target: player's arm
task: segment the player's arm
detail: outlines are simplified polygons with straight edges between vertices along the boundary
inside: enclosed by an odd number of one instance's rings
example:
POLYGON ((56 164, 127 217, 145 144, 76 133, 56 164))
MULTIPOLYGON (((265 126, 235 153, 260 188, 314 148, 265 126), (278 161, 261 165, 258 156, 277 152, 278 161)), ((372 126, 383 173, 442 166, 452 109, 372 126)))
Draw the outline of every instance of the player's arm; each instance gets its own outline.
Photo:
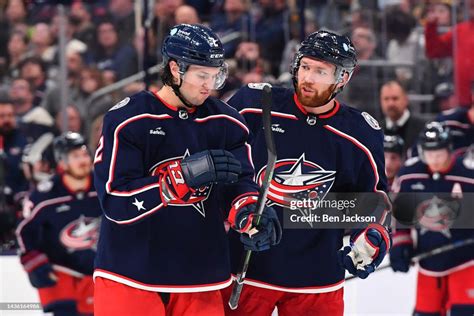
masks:
POLYGON ((43 224, 46 220, 46 216, 43 210, 48 204, 48 200, 42 201, 36 197, 36 192, 33 192, 29 199, 25 200, 24 205, 24 210, 25 218, 19 225, 16 231, 17 238, 20 249, 20 260, 26 273, 27 272, 31 285, 36 288, 40 288, 53 286, 56 282, 56 277, 54 274, 52 267, 46 254, 41 251, 40 243, 42 239, 41 233, 43 224))
MULTIPOLYGON (((267 250, 271 246, 276 245, 280 242, 282 235, 282 231, 277 214, 273 208, 266 206, 257 227, 252 226, 258 198, 259 187, 254 180, 254 169, 252 159, 251 147, 249 141, 251 134, 248 127, 237 124, 232 131, 228 133, 227 147, 234 157, 240 161, 242 166, 242 171, 237 182, 225 186, 224 192, 224 201, 225 209, 229 211, 227 218, 231 228, 241 233, 241 240, 246 250, 259 251, 267 250)), ((237 115, 240 122, 246 123, 242 116, 237 115)))
POLYGON ((425 29, 425 37, 426 53, 429 58, 440 58, 452 56, 452 31, 442 34, 443 35, 438 34, 437 23, 433 22, 427 22, 425 29))
POLYGON ((145 159, 144 155, 147 151, 146 139, 139 137, 147 132, 143 130, 143 121, 136 117, 115 123, 113 116, 106 115, 104 122, 103 135, 100 141, 95 157, 95 180, 97 193, 106 218, 118 224, 134 224, 172 203, 186 204, 196 190, 203 186, 216 182, 236 182, 240 172, 240 163, 228 151, 220 150, 208 150, 196 153, 151 173, 145 167, 145 159))
POLYGON ((159 175, 152 175, 145 169, 143 153, 145 149, 142 140, 137 136, 140 130, 140 120, 127 120, 121 121, 109 112, 104 118, 103 132, 94 158, 94 182, 100 203, 106 218, 118 224, 133 224, 156 212, 163 207, 159 192, 159 175))
POLYGON ((358 207, 369 208, 358 211, 363 212, 369 212, 377 218, 377 222, 368 224, 365 228, 355 229, 352 231, 350 239, 350 246, 346 246, 339 253, 341 263, 350 273, 361 278, 367 278, 370 273, 372 273, 381 262, 391 247, 391 238, 389 229, 391 204, 387 192, 387 182, 385 173, 385 169, 383 149, 383 133, 379 130, 370 130, 364 143, 356 138, 349 139, 358 148, 360 165, 358 179, 356 187, 354 188, 356 192, 363 192, 361 196, 363 197, 367 194, 367 198, 363 198, 369 203, 359 203, 358 207))

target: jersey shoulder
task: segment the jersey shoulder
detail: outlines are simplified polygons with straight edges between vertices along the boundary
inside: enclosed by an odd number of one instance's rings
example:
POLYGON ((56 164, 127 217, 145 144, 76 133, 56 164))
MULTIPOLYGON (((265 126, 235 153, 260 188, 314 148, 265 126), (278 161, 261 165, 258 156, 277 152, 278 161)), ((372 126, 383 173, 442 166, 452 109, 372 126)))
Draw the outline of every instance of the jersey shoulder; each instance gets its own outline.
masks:
POLYGON ((41 181, 36 185, 36 189, 31 192, 29 196, 29 200, 35 204, 35 205, 43 201, 64 196, 63 184, 60 176, 56 175, 50 179, 41 181))
POLYGON ((334 128, 338 128, 342 132, 356 139, 367 146, 371 147, 376 146, 383 149, 383 132, 377 120, 370 115, 370 114, 351 107, 344 104, 340 104, 340 108, 338 113, 328 120, 328 124, 334 128))
POLYGON ((457 121, 461 122, 465 120, 467 117, 467 109, 463 108, 455 108, 453 109, 447 110, 442 112, 437 116, 436 121, 442 122, 449 121, 457 121))
POLYGON ((132 95, 127 97, 123 99, 111 107, 106 114, 104 118, 104 123, 107 122, 111 123, 114 122, 122 122, 137 115, 138 115, 150 112, 151 108, 150 105, 154 104, 158 102, 157 98, 150 92, 145 90, 132 95))
POLYGON ((417 173, 425 173, 427 172, 427 168, 425 163, 418 157, 413 157, 406 160, 400 170, 398 175, 400 176, 403 175, 417 173))
MULTIPOLYGON (((249 83, 238 90, 228 101, 229 105, 235 108, 240 112, 244 109, 261 109, 262 107, 261 103, 262 99, 262 90, 253 87, 258 84, 249 83)), ((291 104, 292 94, 293 96, 293 91, 289 89, 281 87, 274 86, 271 90, 272 90, 272 111, 282 111, 285 106, 291 104)))

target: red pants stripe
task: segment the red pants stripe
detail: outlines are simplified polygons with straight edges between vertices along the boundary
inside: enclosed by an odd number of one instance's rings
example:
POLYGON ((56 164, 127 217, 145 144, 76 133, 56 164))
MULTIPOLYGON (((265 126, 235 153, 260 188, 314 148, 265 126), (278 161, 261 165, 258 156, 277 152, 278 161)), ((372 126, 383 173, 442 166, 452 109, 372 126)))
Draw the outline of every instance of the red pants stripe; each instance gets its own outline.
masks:
POLYGON ((285 292, 255 287, 250 285, 244 285, 239 302, 239 307, 235 310, 231 310, 227 303, 230 297, 232 290, 232 286, 226 288, 221 290, 224 303, 226 316, 245 316, 249 315, 256 316, 270 316, 275 308, 278 307, 278 316, 342 316, 344 311, 343 292, 343 288, 329 293, 306 294, 285 292))
POLYGON ((114 281, 98 277, 95 281, 94 316, 126 315, 149 316, 179 316, 183 315, 204 316, 224 316, 224 310, 222 298, 219 290, 213 291, 190 293, 170 293, 168 304, 164 304, 159 293, 137 289, 114 281))

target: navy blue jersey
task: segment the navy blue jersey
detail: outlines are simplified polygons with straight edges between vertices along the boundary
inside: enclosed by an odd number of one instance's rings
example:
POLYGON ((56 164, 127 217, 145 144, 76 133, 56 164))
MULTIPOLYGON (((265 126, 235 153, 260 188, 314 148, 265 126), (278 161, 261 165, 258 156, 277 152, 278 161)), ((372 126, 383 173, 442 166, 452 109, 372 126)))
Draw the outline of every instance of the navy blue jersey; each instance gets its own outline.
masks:
POLYGON ((452 138, 453 144, 453 149, 462 153, 472 144, 474 143, 474 125, 469 118, 468 111, 470 110, 466 108, 456 108, 456 109, 445 111, 438 116, 436 120, 440 122, 444 122, 445 125, 449 127, 452 138))
POLYGON ((120 102, 107 113, 104 119, 103 133, 95 158, 95 183, 105 217, 102 223, 94 276, 100 276, 138 288, 151 291, 174 292, 195 292, 226 287, 231 283, 228 244, 225 231, 223 210, 229 211, 232 201, 240 195, 257 192, 258 187, 253 180, 254 171, 249 158, 250 145, 246 144, 249 132, 238 112, 226 104, 214 98, 209 98, 192 112, 177 110, 159 99, 157 95, 144 91, 120 102), (171 203, 165 206, 159 195, 159 170, 185 157, 209 149, 226 149, 241 161, 243 171, 237 183, 226 185, 212 185, 194 192, 188 203, 171 203))
POLYGON ((17 229, 18 242, 22 253, 35 250, 46 254, 55 269, 73 275, 81 274, 92 275, 94 259, 96 252, 100 224, 101 212, 100 205, 92 181, 92 174, 89 179, 89 188, 83 191, 73 192, 63 183, 62 176, 55 176, 50 180, 39 183, 36 190, 32 192, 25 204, 24 211, 25 218, 19 225, 17 229))
MULTIPOLYGON (((395 180, 393 188, 395 193, 406 192, 419 193, 411 198, 417 211, 419 217, 416 232, 416 253, 422 253, 456 241, 474 237, 474 229, 465 228, 449 229, 449 221, 451 217, 448 213, 444 213, 442 205, 436 199, 446 200, 446 195, 441 193, 449 193, 447 196, 458 196, 464 192, 474 192, 474 170, 469 167, 468 157, 460 157, 453 161, 449 169, 441 173, 432 173, 426 164, 417 157, 407 160, 395 180)), ((474 264, 474 245, 469 245, 438 255, 426 258, 420 261, 420 273, 435 276, 441 276, 468 266, 474 264)))
MULTIPOLYGON (((290 207, 285 203, 289 195, 297 199, 330 192, 377 192, 386 200, 385 192, 387 185, 384 169, 383 134, 377 122, 369 115, 337 102, 335 108, 329 113, 317 116, 308 115, 303 107, 299 105, 293 90, 278 88, 272 88, 272 129, 277 149, 277 160, 273 178, 268 195, 269 203, 275 208, 282 223, 284 214, 290 207)), ((260 287, 299 293, 313 293, 335 291, 343 286, 345 270, 338 264, 337 253, 343 244, 344 229, 321 229, 311 228, 308 224, 307 229, 284 229, 281 243, 267 251, 253 254, 245 282, 260 287)), ((252 156, 258 180, 260 179, 266 166, 267 156, 261 117, 261 91, 243 87, 230 99, 229 104, 237 108, 246 120, 251 131, 252 156)), ((243 251, 237 233, 230 232, 232 266, 234 274, 240 266, 243 251)), ((384 222, 387 215, 385 211, 378 220, 384 222)))

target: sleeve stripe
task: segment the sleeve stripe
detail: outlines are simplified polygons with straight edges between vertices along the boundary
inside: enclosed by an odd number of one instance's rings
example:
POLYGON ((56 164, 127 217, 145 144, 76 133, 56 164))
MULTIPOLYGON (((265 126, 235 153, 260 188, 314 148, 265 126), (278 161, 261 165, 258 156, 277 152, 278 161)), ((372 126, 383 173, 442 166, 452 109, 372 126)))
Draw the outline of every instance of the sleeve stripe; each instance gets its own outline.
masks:
MULTIPOLYGON (((271 111, 271 115, 273 116, 291 119, 294 120, 298 120, 298 119, 295 115, 284 113, 273 111, 271 111)), ((262 113, 262 109, 256 108, 245 108, 241 110, 238 112, 242 115, 244 115, 246 113, 262 113)))
POLYGON ((158 187, 158 183, 153 184, 149 185, 130 191, 123 191, 113 190, 111 187, 114 177, 115 165, 116 161, 116 157, 119 145, 118 135, 121 129, 125 127, 128 124, 141 119, 148 118, 161 120, 164 119, 168 119, 172 118, 169 114, 155 115, 147 113, 139 115, 130 118, 119 124, 115 130, 114 135, 112 154, 109 170, 109 178, 106 184, 106 193, 117 196, 130 196, 158 187))
POLYGON ((470 184, 474 184, 474 179, 465 177, 449 175, 446 175, 445 178, 447 180, 463 182, 470 184))
POLYGON ((122 225, 126 224, 130 224, 138 221, 145 217, 146 217, 154 213, 158 210, 162 208, 164 206, 161 202, 158 206, 152 209, 133 218, 124 220, 115 220, 108 216, 104 213, 106 218, 111 221, 118 224, 122 225))
POLYGON ((60 197, 52 199, 45 200, 41 202, 36 206, 33 209, 30 216, 24 219, 18 226, 15 232, 17 237, 20 248, 22 252, 26 251, 26 248, 24 244, 23 240, 21 236, 21 232, 22 230, 44 207, 52 205, 66 202, 72 200, 72 196, 62 196, 64 197, 60 197))
POLYGON ((335 128, 329 125, 324 125, 325 128, 330 131, 341 137, 345 138, 351 142, 365 153, 368 158, 374 173, 375 178, 375 182, 373 190, 378 193, 383 195, 385 201, 389 208, 385 210, 378 223, 384 223, 391 205, 390 201, 386 193, 382 190, 376 189, 379 182, 379 177, 377 165, 373 156, 369 149, 355 138, 347 134, 342 132, 335 128))
POLYGON ((238 125, 243 129, 244 129, 247 134, 249 134, 249 130, 246 125, 241 122, 237 119, 228 115, 222 114, 217 114, 219 115, 214 115, 208 116, 204 118, 196 118, 194 121, 198 123, 203 123, 208 121, 209 120, 217 119, 221 119, 221 118, 229 120, 238 125))

